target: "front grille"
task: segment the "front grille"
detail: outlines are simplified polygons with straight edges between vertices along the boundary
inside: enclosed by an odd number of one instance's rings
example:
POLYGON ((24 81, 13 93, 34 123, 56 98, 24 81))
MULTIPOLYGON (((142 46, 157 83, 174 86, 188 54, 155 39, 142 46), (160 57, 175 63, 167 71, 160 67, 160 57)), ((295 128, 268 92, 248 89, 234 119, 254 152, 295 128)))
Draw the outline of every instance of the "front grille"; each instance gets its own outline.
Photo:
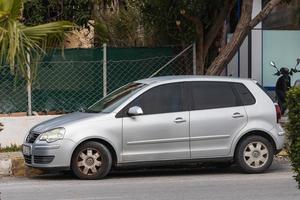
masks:
POLYGON ((26 142, 29 143, 34 143, 37 138, 39 135, 39 133, 31 132, 30 132, 26 139, 26 142))
POLYGON ((25 163, 30 164, 32 164, 32 160, 31 156, 26 155, 22 155, 24 156, 25 163))
POLYGON ((54 156, 34 156, 34 163, 39 164, 48 164, 52 162, 54 158, 54 156))

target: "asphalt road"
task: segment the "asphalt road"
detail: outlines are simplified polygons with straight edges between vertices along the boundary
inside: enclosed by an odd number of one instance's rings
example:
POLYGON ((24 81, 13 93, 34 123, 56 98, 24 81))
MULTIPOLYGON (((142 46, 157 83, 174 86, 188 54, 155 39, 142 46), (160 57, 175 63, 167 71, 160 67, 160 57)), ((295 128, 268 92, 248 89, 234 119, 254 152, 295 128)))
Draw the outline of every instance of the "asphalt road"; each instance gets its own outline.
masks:
POLYGON ((201 168, 193 166, 183 166, 172 168, 157 168, 133 170, 124 170, 113 172, 106 180, 88 181, 78 180, 70 175, 55 174, 31 178, 0 178, 0 189, 1 195, 0 200, 31 200, 35 199, 42 200, 71 200, 76 199, 91 200, 96 199, 101 200, 105 199, 110 200, 128 199, 129 200, 156 200, 161 199, 180 200, 184 199, 191 200, 215 200, 219 199, 224 200, 234 200, 238 199, 249 200, 300 200, 300 190, 296 189, 296 184, 292 177, 293 175, 287 162, 275 161, 269 171, 263 174, 242 174, 234 167, 226 169, 205 168, 201 168))

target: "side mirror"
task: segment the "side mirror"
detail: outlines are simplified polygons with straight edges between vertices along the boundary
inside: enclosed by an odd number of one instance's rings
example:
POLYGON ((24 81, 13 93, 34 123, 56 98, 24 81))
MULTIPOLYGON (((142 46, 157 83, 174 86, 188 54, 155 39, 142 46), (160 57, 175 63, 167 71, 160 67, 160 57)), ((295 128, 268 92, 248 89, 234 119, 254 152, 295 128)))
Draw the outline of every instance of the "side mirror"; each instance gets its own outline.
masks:
POLYGON ((299 65, 300 63, 300 58, 297 58, 297 65, 299 65))
POLYGON ((271 66, 276 67, 275 63, 272 61, 270 62, 271 66))
POLYGON ((136 116, 144 114, 143 113, 143 112, 142 108, 138 106, 134 106, 134 107, 129 108, 128 113, 129 116, 136 116))

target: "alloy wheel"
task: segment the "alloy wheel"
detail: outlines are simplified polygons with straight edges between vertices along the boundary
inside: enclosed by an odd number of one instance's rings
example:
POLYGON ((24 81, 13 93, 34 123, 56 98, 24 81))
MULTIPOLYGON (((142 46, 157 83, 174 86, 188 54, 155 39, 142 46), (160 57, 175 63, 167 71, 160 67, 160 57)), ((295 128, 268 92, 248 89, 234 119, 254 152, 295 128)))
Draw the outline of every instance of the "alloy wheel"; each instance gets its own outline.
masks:
POLYGON ((267 147, 266 146, 266 145, 261 142, 250 142, 245 148, 243 154, 244 155, 243 157, 245 162, 249 167, 254 168, 259 168, 263 166, 267 163, 269 155, 269 152, 267 147))
POLYGON ((102 165, 101 153, 96 149, 92 148, 88 148, 86 149, 85 149, 80 152, 79 153, 77 159, 77 166, 81 172, 82 173, 86 175, 93 175, 97 174, 102 165))

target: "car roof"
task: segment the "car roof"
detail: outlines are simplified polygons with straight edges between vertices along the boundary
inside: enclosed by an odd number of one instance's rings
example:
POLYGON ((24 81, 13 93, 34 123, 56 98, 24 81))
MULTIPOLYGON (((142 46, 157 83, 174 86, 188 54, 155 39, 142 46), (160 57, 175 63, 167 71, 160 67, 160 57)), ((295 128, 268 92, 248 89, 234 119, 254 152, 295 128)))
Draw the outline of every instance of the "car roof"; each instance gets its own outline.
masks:
POLYGON ((179 75, 177 76, 165 76, 155 77, 151 78, 143 79, 136 81, 134 81, 138 83, 149 84, 147 85, 158 83, 179 82, 192 81, 220 81, 233 82, 237 82, 254 81, 254 80, 242 78, 229 77, 223 76, 210 76, 192 75, 179 75))

